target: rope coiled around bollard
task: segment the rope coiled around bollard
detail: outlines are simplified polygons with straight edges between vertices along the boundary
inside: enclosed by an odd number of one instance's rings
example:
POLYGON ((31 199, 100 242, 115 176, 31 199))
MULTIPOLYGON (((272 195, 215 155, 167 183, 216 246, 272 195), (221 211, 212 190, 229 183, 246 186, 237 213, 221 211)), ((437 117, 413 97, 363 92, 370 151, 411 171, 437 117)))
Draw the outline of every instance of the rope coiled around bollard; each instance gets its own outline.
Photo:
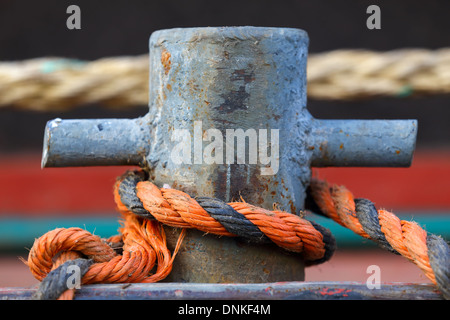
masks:
POLYGON ((402 220, 389 211, 376 209, 374 204, 369 199, 355 199, 352 193, 343 186, 334 185, 330 186, 325 180, 312 179, 308 190, 307 209, 323 215, 333 220, 363 237, 375 241, 381 248, 403 256, 418 266, 431 281, 436 285, 446 299, 450 299, 450 248, 446 241, 438 236, 428 233, 415 222, 402 220))
MULTIPOLYGON (((114 197, 118 208, 124 220, 120 230, 121 236, 115 236, 108 239, 102 239, 80 228, 59 228, 48 232, 34 242, 26 262, 35 278, 42 281, 41 286, 51 291, 61 292, 61 288, 52 287, 47 282, 57 285, 64 282, 54 280, 50 272, 54 269, 53 260, 57 257, 61 263, 65 262, 59 256, 63 252, 76 252, 88 259, 94 262, 82 276, 81 284, 106 283, 156 282, 165 278, 171 271, 173 262, 185 233, 182 232, 173 253, 168 250, 162 224, 183 229, 192 228, 220 236, 240 237, 251 243, 265 243, 272 242, 285 249, 299 254, 309 266, 329 260, 336 248, 335 240, 329 230, 296 215, 280 211, 271 211, 242 202, 226 203, 220 200, 206 197, 194 198, 179 190, 160 188, 148 181, 143 171, 132 171, 126 173, 117 180, 114 190, 114 197), (156 272, 150 273, 156 265, 156 272)), ((52 297, 55 295, 41 294, 34 298, 52 297)), ((72 295, 65 294, 70 299, 72 295)))
MULTIPOLYGON (((55 256, 62 269, 65 261, 83 257, 94 261, 83 275, 81 283, 154 282, 162 280, 171 272, 173 262, 185 234, 183 230, 172 255, 167 248, 162 224, 184 229, 192 228, 221 236, 240 237, 251 243, 263 243, 272 242, 287 250, 299 253, 308 265, 323 263, 331 258, 336 247, 335 240, 329 230, 294 214, 276 210, 271 211, 242 202, 226 203, 218 199, 203 197, 194 198, 181 191, 168 188, 159 188, 147 179, 144 171, 131 171, 118 178, 114 190, 114 197, 118 208, 124 219, 120 235, 104 240, 80 228, 54 229, 36 240, 30 252, 27 264, 35 277, 42 282, 40 288, 59 293, 64 291, 57 286, 63 282, 53 280, 52 269, 57 269, 53 262, 55 256), (72 253, 65 258, 60 256, 65 252, 72 253)), ((329 217, 363 237, 374 240, 383 248, 397 254, 401 254, 416 264, 438 288, 445 298, 449 298, 449 272, 450 250, 443 238, 427 233, 413 222, 401 221, 393 214, 383 210, 378 211, 368 199, 354 199, 352 194, 344 187, 336 186, 329 187, 325 181, 313 179, 308 191, 307 208, 329 217)), ((73 298, 73 290, 69 291, 59 298, 73 298)), ((36 298, 53 297, 56 295, 39 293, 36 298)))
POLYGON ((281 211, 270 211, 242 202, 226 203, 218 199, 203 197, 193 198, 181 191, 167 188, 160 188, 145 179, 143 172, 129 172, 123 176, 115 193, 116 202, 120 211, 130 211, 142 217, 154 219, 166 225, 179 228, 194 228, 204 232, 222 236, 239 237, 251 243, 267 243, 272 242, 287 250, 300 253, 309 265, 321 263, 329 259, 335 250, 335 241, 328 229, 322 228, 296 215, 281 211))

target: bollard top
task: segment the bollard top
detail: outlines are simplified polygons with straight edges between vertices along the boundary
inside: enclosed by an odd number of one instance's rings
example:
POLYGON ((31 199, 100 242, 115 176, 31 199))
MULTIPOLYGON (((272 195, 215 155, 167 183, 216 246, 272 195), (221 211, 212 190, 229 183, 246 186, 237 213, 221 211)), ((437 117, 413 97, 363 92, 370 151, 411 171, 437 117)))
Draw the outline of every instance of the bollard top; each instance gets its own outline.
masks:
POLYGON ((307 32, 301 29, 296 28, 274 27, 237 26, 225 26, 221 27, 204 27, 182 28, 175 28, 158 30, 152 33, 150 37, 150 47, 155 46, 159 46, 165 42, 175 42, 183 44, 190 42, 209 40, 216 42, 221 42, 233 40, 239 41, 251 39, 258 41, 265 39, 271 39, 271 41, 277 41, 281 40, 288 41, 301 41, 304 45, 309 45, 309 38, 307 32))

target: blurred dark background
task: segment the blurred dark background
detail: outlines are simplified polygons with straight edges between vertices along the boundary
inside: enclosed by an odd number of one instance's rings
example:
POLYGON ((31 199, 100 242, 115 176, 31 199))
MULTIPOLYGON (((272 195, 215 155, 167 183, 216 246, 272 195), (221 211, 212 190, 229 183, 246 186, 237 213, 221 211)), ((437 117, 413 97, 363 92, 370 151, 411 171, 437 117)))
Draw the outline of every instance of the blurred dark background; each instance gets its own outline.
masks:
MULTIPOLYGON (((144 54, 148 52, 148 39, 152 32, 159 29, 179 27, 251 25, 258 26, 293 27, 306 30, 310 38, 310 54, 344 48, 359 48, 383 51, 404 48, 425 48, 434 49, 449 46, 450 20, 448 16, 450 9, 450 1, 346 1, 321 0, 317 1, 273 1, 247 0, 209 1, 205 0, 183 1, 166 0, 162 1, 103 1, 80 1, 46 0, 35 1, 3 0, 0 4, 0 60, 20 60, 38 57, 56 56, 88 60, 111 56, 144 54), (81 30, 69 30, 66 26, 66 9, 71 3, 81 7, 81 30), (366 10, 370 4, 377 4, 381 10, 381 30, 369 30, 366 26, 367 15, 366 10)), ((419 120, 418 148, 427 147, 448 147, 450 139, 450 112, 448 96, 405 98, 385 98, 357 101, 322 101, 310 100, 307 105, 311 113, 318 118, 414 118, 419 120)), ((81 107, 69 112, 33 113, 5 108, 0 108, 0 152, 15 152, 25 149, 40 150, 42 143, 41 133, 47 120, 54 118, 135 117, 146 113, 146 105, 119 111, 115 111, 92 105, 81 107)))

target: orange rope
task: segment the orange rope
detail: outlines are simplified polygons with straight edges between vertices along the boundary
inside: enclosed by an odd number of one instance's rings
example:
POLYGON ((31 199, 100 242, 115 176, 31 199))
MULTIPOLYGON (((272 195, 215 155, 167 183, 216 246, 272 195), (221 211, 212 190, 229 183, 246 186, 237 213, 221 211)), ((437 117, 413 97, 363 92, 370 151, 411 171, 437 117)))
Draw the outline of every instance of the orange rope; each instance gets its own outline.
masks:
MULTIPOLYGON (((430 264, 427 252, 426 233, 417 223, 401 220, 394 214, 385 210, 378 210, 379 223, 382 231, 390 245, 400 254, 417 265, 434 284, 436 284, 435 276, 430 264)), ((352 193, 343 186, 329 186, 327 182, 313 178, 310 185, 310 193, 316 203, 322 212, 330 218, 345 227, 366 238, 370 238, 364 230, 355 215, 355 202, 352 193)))
MULTIPOLYGON (((230 202, 230 206, 254 224, 270 239, 279 246, 287 250, 300 253, 306 260, 313 260, 323 257, 325 253, 325 245, 323 241, 323 235, 308 221, 296 215, 280 211, 271 211, 242 202, 230 202)), ((184 192, 178 190, 165 188, 161 189, 149 181, 140 181, 136 187, 136 194, 142 202, 144 207, 156 219, 162 223, 173 227, 188 228, 195 228, 202 231, 222 236, 236 236, 229 232, 200 206, 197 201, 184 192)), ((121 201, 117 188, 115 188, 115 200, 119 208, 126 208, 121 201)))
POLYGON ((124 219, 121 239, 123 243, 123 254, 119 255, 104 241, 97 236, 92 235, 85 230, 79 228, 57 229, 50 231, 35 241, 30 251, 27 264, 35 278, 41 281, 53 269, 63 262, 74 258, 66 256, 53 262, 54 258, 63 252, 77 252, 96 261, 82 278, 82 284, 99 283, 138 282, 155 282, 164 279, 171 271, 174 258, 179 248, 185 233, 181 234, 176 247, 172 256, 167 248, 165 234, 160 224, 154 221, 147 220, 122 212, 124 219), (157 268, 154 274, 150 273, 157 262, 157 268))
MULTIPOLYGON (((165 234, 161 223, 178 228, 195 228, 204 232, 224 236, 236 236, 214 218, 193 198, 181 191, 165 188, 161 189, 149 181, 139 180, 132 189, 142 205, 155 220, 147 219, 137 215, 122 201, 119 188, 128 173, 116 181, 114 189, 114 197, 117 207, 123 218, 120 235, 104 240, 80 228, 55 229, 35 240, 26 263, 37 280, 43 280, 50 271, 65 261, 84 256, 94 261, 82 278, 82 284, 130 282, 154 282, 162 280, 171 272, 174 259, 179 249, 185 234, 183 230, 172 255, 167 247, 165 234), (123 243, 121 255, 112 249, 123 243)), ((233 202, 228 204, 239 214, 256 226, 262 233, 279 246, 287 250, 300 253, 305 260, 323 262, 330 258, 335 245, 326 244, 323 228, 296 215, 277 210, 271 211, 243 202, 233 202)), ((427 233, 415 223, 401 220, 388 211, 378 209, 378 218, 381 230, 392 249, 416 264, 435 285, 436 279, 427 252, 427 233)), ((324 181, 312 179, 309 192, 317 206, 324 214, 345 227, 366 238, 370 238, 356 216, 355 201, 351 192, 342 186, 330 186, 324 181)), ((60 298, 73 299, 74 290, 68 290, 60 298)))
MULTIPOLYGON (((134 215, 122 202, 117 189, 121 181, 119 178, 114 189, 114 197, 119 211, 124 219, 123 226, 120 230, 121 235, 104 240, 80 228, 59 228, 51 231, 36 239, 30 251, 27 264, 35 278, 42 281, 49 272, 65 261, 83 256, 95 260, 81 280, 81 284, 133 282, 155 282, 164 279, 172 269, 173 261, 179 249, 185 233, 182 232, 172 256, 167 247, 165 233, 160 223, 179 228, 195 228, 205 232, 223 236, 236 236, 229 232, 200 206, 197 201, 182 191, 171 189, 160 189, 147 180, 138 183, 136 191, 144 206, 158 221, 150 220, 134 215), (119 243, 123 242, 122 254, 117 254, 107 242, 119 243), (156 272, 150 274, 156 264, 156 272)), ((278 245, 288 250, 301 253, 305 259, 313 260, 322 258, 325 253, 325 246, 322 235, 310 222, 295 215, 280 211, 270 211, 242 202, 234 202, 228 204, 255 224, 265 235, 278 245)), ((60 298, 72 299, 74 290, 68 290, 60 298)))

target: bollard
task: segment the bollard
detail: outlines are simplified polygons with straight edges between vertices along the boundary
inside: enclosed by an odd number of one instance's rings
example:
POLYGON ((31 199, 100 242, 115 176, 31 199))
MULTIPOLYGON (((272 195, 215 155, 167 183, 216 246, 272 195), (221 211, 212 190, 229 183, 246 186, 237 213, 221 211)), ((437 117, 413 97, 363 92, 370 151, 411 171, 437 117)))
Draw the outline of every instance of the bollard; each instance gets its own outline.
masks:
MULTIPOLYGON (((42 167, 114 165, 135 165, 146 168, 152 181, 161 186, 165 183, 193 195, 214 197, 227 201, 243 199, 249 203, 270 209, 276 204, 278 209, 298 214, 304 207, 306 192, 311 176, 311 167, 340 166, 410 166, 417 136, 417 120, 322 120, 313 118, 306 108, 306 72, 308 36, 303 30, 287 28, 241 27, 209 27, 161 30, 153 33, 150 38, 149 112, 145 116, 135 119, 53 120, 48 122, 45 131, 42 167)), ((274 246, 255 246, 232 239, 219 238, 190 229, 167 281, 184 282, 266 282, 304 280, 303 263, 297 255, 285 252, 274 246)), ((168 246, 173 246, 178 232, 168 228, 168 246)))

